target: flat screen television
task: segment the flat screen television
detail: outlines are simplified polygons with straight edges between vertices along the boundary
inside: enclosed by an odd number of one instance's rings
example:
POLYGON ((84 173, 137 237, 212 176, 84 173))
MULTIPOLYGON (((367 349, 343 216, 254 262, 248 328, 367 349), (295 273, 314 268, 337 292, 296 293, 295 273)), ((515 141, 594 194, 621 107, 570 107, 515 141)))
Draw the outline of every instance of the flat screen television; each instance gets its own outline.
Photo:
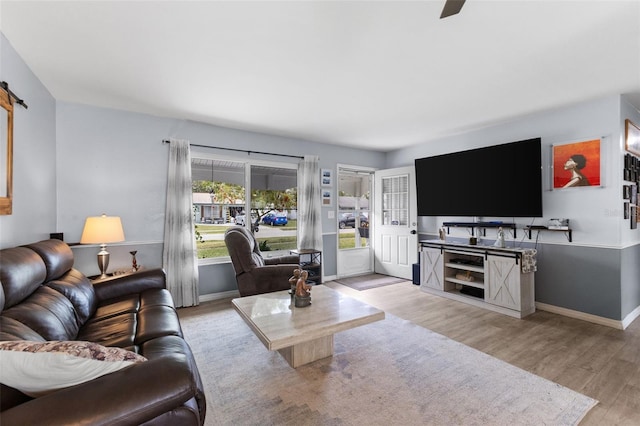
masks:
POLYGON ((526 140, 417 159, 415 161, 418 216, 471 216, 494 217, 542 217, 542 187, 541 138, 526 140))

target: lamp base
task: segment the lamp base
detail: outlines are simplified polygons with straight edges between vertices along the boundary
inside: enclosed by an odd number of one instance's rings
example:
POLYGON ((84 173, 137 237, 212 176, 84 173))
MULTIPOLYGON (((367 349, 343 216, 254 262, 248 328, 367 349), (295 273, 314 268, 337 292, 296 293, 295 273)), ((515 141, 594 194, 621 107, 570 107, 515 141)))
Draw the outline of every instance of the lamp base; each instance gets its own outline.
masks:
POLYGON ((110 254, 106 249, 106 245, 102 244, 100 247, 100 251, 97 255, 97 260, 100 271, 100 279, 108 278, 106 272, 109 264, 110 254))

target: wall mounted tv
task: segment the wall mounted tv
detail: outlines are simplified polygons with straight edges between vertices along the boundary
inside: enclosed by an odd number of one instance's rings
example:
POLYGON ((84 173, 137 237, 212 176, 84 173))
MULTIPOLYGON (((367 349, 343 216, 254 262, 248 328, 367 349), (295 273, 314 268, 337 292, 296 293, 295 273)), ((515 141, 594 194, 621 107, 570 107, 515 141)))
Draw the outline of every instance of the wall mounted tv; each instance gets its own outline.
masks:
POLYGON ((418 216, 472 216, 495 217, 542 217, 542 191, 541 138, 526 140, 424 158, 416 159, 415 164, 417 195, 418 216))

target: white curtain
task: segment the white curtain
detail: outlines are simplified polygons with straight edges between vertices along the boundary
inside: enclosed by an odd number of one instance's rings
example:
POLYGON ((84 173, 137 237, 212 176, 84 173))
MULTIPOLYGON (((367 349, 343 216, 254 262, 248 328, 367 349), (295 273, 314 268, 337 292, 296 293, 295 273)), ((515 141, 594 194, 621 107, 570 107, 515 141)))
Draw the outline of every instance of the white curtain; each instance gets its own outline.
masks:
POLYGON ((192 202, 191 160, 189 142, 185 140, 177 140, 171 139, 170 148, 164 234, 163 267, 166 273, 167 287, 174 299, 176 307, 191 306, 199 305, 199 293, 198 289, 199 281, 196 244, 193 219, 192 202))
POLYGON ((298 170, 298 181, 300 189, 298 199, 298 249, 307 249, 322 250, 321 219, 321 203, 320 180, 318 157, 307 155, 299 165, 298 170))

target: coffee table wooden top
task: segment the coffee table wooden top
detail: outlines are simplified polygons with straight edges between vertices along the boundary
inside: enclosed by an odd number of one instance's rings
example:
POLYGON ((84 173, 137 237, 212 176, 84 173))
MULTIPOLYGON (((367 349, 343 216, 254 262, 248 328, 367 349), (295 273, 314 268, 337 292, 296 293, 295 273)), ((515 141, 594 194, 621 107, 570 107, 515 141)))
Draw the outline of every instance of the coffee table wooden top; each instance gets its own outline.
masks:
POLYGON ((277 350, 331 335, 337 332, 374 322, 385 318, 385 312, 374 307, 350 297, 323 285, 312 286, 311 294, 312 302, 310 306, 302 308, 293 307, 293 300, 287 290, 233 299, 232 303, 235 309, 269 350, 277 350))

